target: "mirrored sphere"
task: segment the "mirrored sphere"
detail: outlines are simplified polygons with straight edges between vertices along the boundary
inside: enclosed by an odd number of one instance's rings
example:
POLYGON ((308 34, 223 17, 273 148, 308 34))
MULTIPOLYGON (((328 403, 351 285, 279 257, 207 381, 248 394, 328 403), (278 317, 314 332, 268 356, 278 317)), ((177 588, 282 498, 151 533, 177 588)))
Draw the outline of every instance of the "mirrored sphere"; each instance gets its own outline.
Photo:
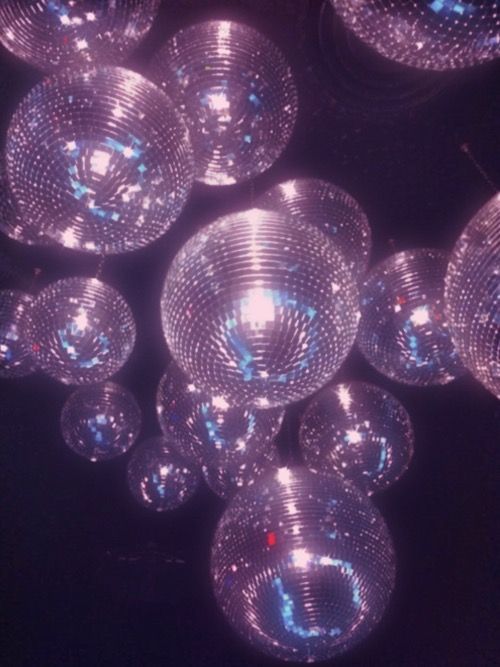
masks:
POLYGON ((482 208, 467 226, 458 240, 452 253, 446 277, 446 287, 445 294, 447 315, 453 340, 463 362, 478 380, 500 399, 500 195, 497 194, 482 208))
POLYGON ((17 290, 0 290, 0 377, 5 378, 21 377, 29 374, 35 370, 35 366, 31 351, 31 347, 27 332, 27 317, 33 302, 33 296, 17 290))
POLYGON ((299 439, 305 463, 310 467, 324 473, 334 472, 341 475, 369 494, 385 489, 397 480, 406 470, 412 457, 414 436, 409 415, 399 401, 387 391, 373 385, 362 382, 350 382, 329 386, 321 390, 309 404, 302 418, 299 439))
POLYGON ((357 342, 366 359, 380 372, 397 381, 415 385, 445 384, 465 372, 453 344, 444 312, 444 281, 449 255, 439 250, 421 248, 397 253, 376 266, 369 274, 361 291, 361 319, 359 327, 357 342))
POLYGON ((494 59, 500 55, 500 14, 497 1, 488 0, 476 0, 472 2, 461 0, 359 0, 330 0, 336 11, 347 27, 363 41, 385 57, 403 64, 423 69, 444 70, 467 67, 494 59))
POLYGON ((195 468, 176 453, 170 440, 163 437, 152 437, 135 447, 127 468, 127 477, 130 490, 137 501, 142 505, 154 511, 164 511, 174 509, 184 503, 193 495, 197 488, 199 480, 199 475, 195 468))
POLYGON ((20 58, 41 69, 46 70, 69 67, 79 67, 93 63, 114 64, 124 60, 149 30, 156 15, 160 0, 62 0, 3 0, 0 4, 0 41, 3 46, 20 58))
POLYGON ((366 272, 371 245, 371 230, 366 215, 355 199, 334 184, 323 180, 310 178, 292 179, 278 184, 265 193, 256 203, 261 208, 269 208, 287 214, 304 222, 316 225, 336 243, 343 254, 349 268, 353 275, 361 276, 366 272))
POLYGON ((274 212, 254 209, 220 218, 197 233, 181 248, 168 271, 161 299, 163 328, 169 348, 178 364, 194 382, 212 396, 223 396, 230 405, 279 406, 305 397, 327 382, 337 370, 351 348, 356 332, 358 316, 358 297, 356 283, 339 251, 318 228, 274 212))
POLYGON ((135 343, 136 331, 132 312, 122 296, 113 288, 94 278, 73 277, 54 282, 40 292, 33 304, 28 322, 28 335, 37 365, 50 376, 66 384, 83 384, 96 383, 106 379, 118 371, 128 359, 135 343))
POLYGON ((269 168, 280 155, 291 137, 298 110, 297 93, 290 68, 279 49, 264 36, 251 27, 231 21, 212 20, 190 26, 182 30, 166 43, 153 59, 150 70, 151 79, 159 83, 184 113, 190 126, 196 161, 196 179, 210 185, 226 185, 254 177, 269 168))
POLYGON ((105 382, 100 384, 80 388, 69 397, 63 408, 61 416, 61 431, 66 444, 77 454, 94 462, 112 459, 126 452, 135 441, 139 433, 141 424, 141 413, 139 407, 132 394, 126 389, 112 382, 105 382))
POLYGON ((330 659, 361 641, 378 623, 386 608, 394 585, 395 561, 391 540, 383 519, 368 497, 337 475, 321 475, 303 468, 281 468, 266 474, 237 494, 229 504, 218 525, 213 543, 211 568, 214 591, 219 605, 234 628, 256 648, 279 659, 309 662, 330 659))
POLYGON ((84 71, 71 69, 48 77, 32 89, 19 105, 11 120, 7 135, 6 156, 9 182, 24 225, 32 235, 45 235, 66 247, 99 254, 110 254, 133 250, 145 246, 166 232, 179 215, 189 194, 193 178, 192 150, 186 125, 163 92, 139 74, 119 67, 100 67, 84 71))

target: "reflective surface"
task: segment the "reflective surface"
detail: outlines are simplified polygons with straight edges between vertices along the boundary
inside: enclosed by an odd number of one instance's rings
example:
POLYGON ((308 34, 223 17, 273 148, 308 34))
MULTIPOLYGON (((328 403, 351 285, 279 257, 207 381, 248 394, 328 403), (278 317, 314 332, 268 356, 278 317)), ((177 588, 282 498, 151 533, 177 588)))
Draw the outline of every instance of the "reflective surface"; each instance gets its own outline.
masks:
POLYGON ((0 40, 3 46, 22 59, 44 70, 85 65, 90 63, 115 64, 123 60, 145 35, 151 26, 156 15, 160 0, 47 0, 3 0, 0 4, 0 40))
POLYGON ((45 235, 67 247, 100 254, 118 253, 143 247, 167 231, 180 213, 189 193, 193 177, 192 153, 186 126, 164 93, 141 75, 119 67, 101 67, 85 71, 71 70, 43 79, 21 102, 13 116, 8 131, 6 152, 9 181, 25 226, 30 235, 45 235))
POLYGON ((277 47, 264 36, 251 27, 231 21, 218 21, 214 20, 192 25, 177 33, 158 53, 153 60, 150 71, 152 79, 158 82, 184 112, 189 123, 196 160, 196 179, 210 185, 226 185, 254 177, 269 168, 282 152, 290 139, 297 113, 297 94, 290 69, 277 47))
POLYGON ((282 468, 267 474, 235 496, 220 520, 213 543, 211 570, 216 598, 228 620, 255 648, 281 659, 308 662, 329 659, 357 644, 376 626, 387 606, 394 583, 395 567, 392 543, 382 517, 366 496, 338 476, 319 475, 303 468, 282 468))
POLYGON ((134 450, 127 469, 127 479, 130 490, 137 501, 142 505, 154 511, 164 511, 174 509, 188 500, 195 493, 199 480, 199 476, 195 469, 178 455, 171 447, 171 441, 163 437, 153 437, 139 444, 134 450))
POLYGON ((222 396, 232 405, 279 406, 304 397, 316 390, 332 377, 350 350, 356 332, 358 312, 358 296, 355 281, 335 246, 317 228, 273 212, 253 209, 249 211, 223 217, 198 232, 181 248, 168 271, 161 299, 163 327, 168 346, 179 365, 196 384, 213 396, 222 396))
POLYGON ((417 385, 442 384, 449 382, 465 371, 454 348, 444 313, 444 281, 449 255, 439 250, 422 248, 397 253, 376 266, 369 274, 361 292, 361 317, 357 341, 361 350, 369 362, 379 371, 397 381, 417 385))
POLYGON ((362 40, 388 58, 417 68, 443 70, 466 67, 490 60, 500 55, 500 15, 497 2, 493 0, 474 0, 474 2, 458 0, 361 0, 330 0, 345 24, 362 40))
POLYGON ((25 376, 34 371, 35 367, 31 352, 31 348, 27 333, 27 315, 34 299, 32 296, 17 290, 0 290, 0 377, 7 378, 25 376))
POLYGON ((500 195, 496 195, 483 207, 467 226, 455 245, 447 272, 445 297, 447 306, 447 314, 453 339, 462 360, 475 377, 500 399, 500 195))
POLYGON ((136 440, 141 426, 141 415, 139 407, 132 394, 126 389, 112 382, 105 383, 80 388, 69 397, 63 408, 61 416, 61 431, 66 444, 77 454, 94 462, 112 459, 126 452, 136 440))
POLYGON ((66 384, 84 384, 100 382, 117 372, 127 360, 134 346, 136 333, 133 316, 122 296, 113 288, 94 278, 73 277, 54 282, 40 292, 33 304, 28 324, 28 333, 34 357, 41 369, 54 378, 66 384))
POLYGON ((362 382, 352 382, 330 386, 321 390, 308 406, 302 418, 299 437, 305 464, 323 473, 335 472, 341 475, 369 494, 385 489, 397 480, 407 469, 413 453, 413 431, 408 413, 398 400, 388 392, 378 387, 362 382))

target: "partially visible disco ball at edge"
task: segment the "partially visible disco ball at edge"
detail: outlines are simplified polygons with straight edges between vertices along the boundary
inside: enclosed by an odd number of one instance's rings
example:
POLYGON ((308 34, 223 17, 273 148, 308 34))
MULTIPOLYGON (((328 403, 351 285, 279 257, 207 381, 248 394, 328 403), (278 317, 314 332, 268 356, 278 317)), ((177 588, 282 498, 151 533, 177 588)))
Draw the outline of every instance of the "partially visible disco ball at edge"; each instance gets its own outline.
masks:
POLYGON ((27 319, 33 303, 33 297, 29 294, 16 290, 0 290, 0 378, 8 378, 21 377, 32 373, 35 369, 35 364, 31 352, 31 348, 27 328, 27 319))
POLYGON ((1 0, 0 5, 0 42, 16 56, 45 71, 69 67, 80 67, 94 63, 105 64, 117 64, 125 59, 148 32, 156 16, 161 0, 77 0, 1 0))

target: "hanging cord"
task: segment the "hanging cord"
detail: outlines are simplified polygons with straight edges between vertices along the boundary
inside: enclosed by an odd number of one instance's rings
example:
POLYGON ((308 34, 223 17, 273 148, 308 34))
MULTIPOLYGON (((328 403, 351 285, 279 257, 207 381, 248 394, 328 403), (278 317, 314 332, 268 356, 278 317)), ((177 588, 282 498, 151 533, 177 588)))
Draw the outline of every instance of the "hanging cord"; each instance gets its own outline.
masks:
POLYGON ((460 149, 467 157, 474 166, 485 182, 492 190, 494 193, 498 193, 498 188, 490 177, 486 171, 479 162, 472 151, 469 144, 466 142, 460 146, 460 149))
POLYGON ((95 278, 99 280, 101 279, 101 277, 106 257, 104 256, 106 255, 102 255, 99 257, 99 261, 97 265, 96 270, 95 278))

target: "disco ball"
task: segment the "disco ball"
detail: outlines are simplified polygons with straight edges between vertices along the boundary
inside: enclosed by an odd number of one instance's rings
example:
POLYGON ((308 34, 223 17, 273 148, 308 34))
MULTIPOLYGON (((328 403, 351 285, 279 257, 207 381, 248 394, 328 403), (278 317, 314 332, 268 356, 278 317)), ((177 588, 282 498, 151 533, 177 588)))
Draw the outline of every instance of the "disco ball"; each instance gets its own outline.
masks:
POLYGON ((192 152, 186 126, 164 93, 141 75, 119 67, 102 67, 84 71, 70 70, 46 78, 24 98, 11 119, 7 137, 6 156, 9 181, 22 218, 21 226, 29 227, 32 235, 45 235, 66 247, 99 254, 114 254, 143 247, 166 232, 179 215, 188 196, 193 179, 192 152))
POLYGON ((397 0, 329 0, 347 27, 351 30, 364 42, 389 59, 417 68, 437 70, 446 70, 466 67, 494 59, 500 55, 500 14, 497 1, 488 0, 425 0, 407 0, 403 2, 397 0))
POLYGON ((33 296, 16 290, 0 290, 0 378, 7 378, 20 377, 30 374, 35 368, 31 352, 31 348, 27 334, 27 316, 33 302, 33 296))
POLYGON ((112 459, 126 452, 136 440, 141 426, 141 412, 132 394, 124 388, 112 382, 105 382, 100 384, 80 388, 71 395, 64 405, 61 416, 61 428, 63 437, 67 445, 77 454, 94 462, 112 459))
POLYGON ((168 345, 178 364, 194 382, 212 396, 222 396, 231 405, 280 406, 307 396, 331 379, 350 350, 356 333, 358 314, 358 297, 356 285, 340 253, 317 228, 275 212, 254 209, 220 218, 197 233, 185 244, 174 259, 166 278, 161 301, 163 327, 168 345))
POLYGON ((269 208, 287 214, 304 222, 316 225, 336 243, 346 259, 349 269, 354 275, 361 276, 366 272, 371 245, 371 230, 366 215, 354 198, 332 183, 318 179, 304 178, 291 180, 278 184, 268 191, 257 201, 257 205, 264 209, 269 208))
POLYGON ((395 565, 392 543, 383 519, 368 497, 337 475, 330 476, 317 474, 304 468, 293 469, 281 468, 266 474, 235 496, 226 509, 217 528, 212 549, 211 571, 216 598, 225 615, 237 631, 258 649, 279 659, 308 662, 330 659, 361 641, 378 623, 386 608, 394 585, 395 565))
POLYGON ((133 495, 138 502, 149 509, 157 511, 164 511, 173 509, 184 503, 193 495, 197 488, 199 480, 199 476, 195 469, 173 450, 171 441, 162 437, 155 437, 146 440, 135 448, 128 465, 127 472, 128 485, 133 495))
POLYGON ((152 61, 150 76, 163 87, 184 113, 190 126, 196 161, 196 179, 210 185, 226 185, 254 177, 269 168, 280 155, 290 139, 298 111, 297 93, 290 68, 282 54, 275 45, 253 28, 231 21, 213 20, 193 25, 179 32, 163 46, 152 61))
POLYGON ((308 466, 324 473, 332 471, 341 475, 369 494, 385 489, 397 480, 407 469, 413 453, 413 431, 408 413, 398 400, 388 392, 378 387, 362 382, 352 382, 325 387, 309 404, 302 419, 299 438, 305 462, 308 466))
POLYGON ((198 464, 224 468, 229 472, 238 470, 241 465, 258 457, 269 445, 281 426, 284 413, 282 409, 259 410, 247 407, 230 407, 222 396, 209 396, 194 385, 172 361, 160 381, 157 393, 157 413, 161 428, 165 435, 172 437, 173 444, 183 457, 198 464))
POLYGON ((447 315, 453 340, 464 363, 474 376, 500 399, 500 197, 498 193, 484 206, 466 227, 453 250, 446 277, 445 301, 447 315))
POLYGON ((127 360, 134 346, 136 333, 132 312, 123 298, 115 289, 94 278, 74 277, 54 282, 40 292, 33 304, 28 321, 28 334, 36 362, 48 375, 66 384, 83 384, 96 383, 106 379, 118 371, 127 360))
POLYGON ((71 67, 76 68, 93 63, 115 64, 125 59, 150 29, 157 12, 161 0, 77 0, 3 0, 0 4, 0 41, 3 46, 20 58, 43 70, 71 67))
POLYGON ((449 258, 447 254, 439 250, 422 248, 397 253, 381 263, 370 272, 361 292, 361 317, 357 342, 366 359, 380 372, 397 381, 415 385, 445 384, 462 374, 464 370, 453 344, 444 314, 444 279, 449 258))

